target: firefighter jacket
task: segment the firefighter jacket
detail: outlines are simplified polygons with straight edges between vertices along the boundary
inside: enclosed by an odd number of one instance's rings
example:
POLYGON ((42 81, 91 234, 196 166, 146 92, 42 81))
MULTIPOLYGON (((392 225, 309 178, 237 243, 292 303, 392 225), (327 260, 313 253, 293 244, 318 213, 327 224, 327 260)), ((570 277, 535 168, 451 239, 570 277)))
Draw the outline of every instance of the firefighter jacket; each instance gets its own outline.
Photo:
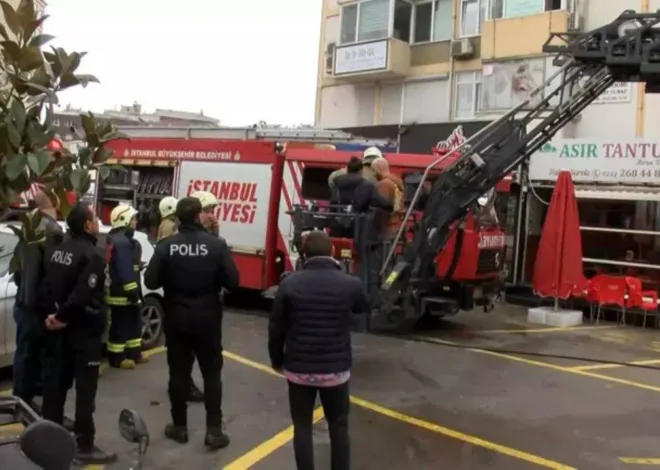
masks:
POLYGON ((37 231, 44 233, 44 237, 40 240, 28 242, 18 242, 14 254, 19 260, 19 268, 14 274, 14 281, 17 287, 16 303, 18 307, 25 311, 37 313, 42 316, 51 312, 44 312, 45 306, 41 304, 39 293, 40 287, 45 276, 45 264, 56 247, 62 242, 64 234, 62 228, 55 219, 42 212, 40 221, 37 231))
POLYGON ((105 277, 105 264, 102 251, 96 247, 96 238, 88 234, 77 235, 69 234, 53 252, 45 265, 46 275, 41 287, 42 297, 51 304, 50 313, 56 312, 56 318, 67 325, 67 329, 77 330, 81 329, 94 335, 102 335, 105 327, 105 318, 103 306, 105 277))
POLYGON ((163 288, 166 327, 184 330, 193 333, 218 331, 222 313, 222 302, 219 294, 223 288, 230 290, 237 289, 239 282, 239 274, 225 240, 209 233, 200 225, 192 225, 182 224, 177 234, 164 240, 158 244, 146 270, 144 278, 145 286, 150 289, 163 288))
POLYGON ((177 220, 174 216, 170 216, 163 219, 160 224, 158 229, 157 238, 157 242, 159 242, 163 239, 175 234, 177 230, 177 220))
POLYGON ((126 306, 139 304, 142 298, 140 276, 141 248, 139 243, 134 238, 130 229, 123 228, 111 230, 108 235, 106 253, 106 271, 108 279, 106 293, 106 303, 110 306, 126 306))

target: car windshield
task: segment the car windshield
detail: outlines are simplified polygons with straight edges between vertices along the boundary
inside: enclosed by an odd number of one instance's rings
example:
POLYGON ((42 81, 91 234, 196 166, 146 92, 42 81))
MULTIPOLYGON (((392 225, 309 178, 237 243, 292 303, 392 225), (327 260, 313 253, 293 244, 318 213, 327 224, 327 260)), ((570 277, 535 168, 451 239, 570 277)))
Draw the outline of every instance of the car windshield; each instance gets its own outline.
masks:
POLYGON ((8 233, 0 232, 0 276, 6 275, 9 270, 10 262, 15 248, 18 241, 18 238, 12 233, 8 233))

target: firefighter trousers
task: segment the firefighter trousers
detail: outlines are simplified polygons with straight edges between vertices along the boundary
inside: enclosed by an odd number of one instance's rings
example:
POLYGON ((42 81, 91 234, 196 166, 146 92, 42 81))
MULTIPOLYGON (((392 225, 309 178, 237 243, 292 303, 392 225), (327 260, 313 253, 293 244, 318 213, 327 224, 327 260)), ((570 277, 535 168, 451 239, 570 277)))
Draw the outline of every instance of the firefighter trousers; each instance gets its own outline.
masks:
POLYGON ((125 359, 136 361, 140 360, 141 356, 142 342, 142 323, 139 305, 128 305, 126 306, 110 306, 110 324, 107 345, 109 362, 112 367, 119 367, 120 363, 125 359))
POLYGON ((59 353, 57 359, 58 380, 56 384, 48 380, 44 384, 44 418, 62 424, 64 416, 64 409, 68 392, 75 382, 75 419, 74 432, 78 446, 82 449, 90 449, 94 444, 96 430, 93 415, 95 411, 95 400, 97 392, 101 359, 101 336, 82 329, 74 329, 62 333, 59 343, 59 353), (53 406, 46 406, 47 398, 49 404, 53 402, 53 406))
POLYGON ((169 378, 168 391, 170 399, 173 424, 177 426, 187 426, 187 403, 190 392, 192 367, 196 356, 203 377, 207 427, 216 427, 222 425, 222 391, 221 372, 223 364, 221 337, 219 330, 211 332, 192 333, 175 328, 168 328, 166 332, 167 344, 167 358, 169 370, 169 378))

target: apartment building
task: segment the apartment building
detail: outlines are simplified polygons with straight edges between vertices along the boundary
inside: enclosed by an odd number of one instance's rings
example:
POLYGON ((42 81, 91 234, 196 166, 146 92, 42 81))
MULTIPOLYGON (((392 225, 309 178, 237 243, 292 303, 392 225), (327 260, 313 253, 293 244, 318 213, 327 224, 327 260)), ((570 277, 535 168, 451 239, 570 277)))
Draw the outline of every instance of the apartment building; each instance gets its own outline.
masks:
MULTIPOLYGON (((608 23, 624 10, 653 11, 660 8, 659 0, 324 0, 319 54, 316 123, 319 127, 349 129, 370 137, 399 138, 404 151, 427 151, 433 143, 445 138, 458 124, 462 124, 468 136, 528 96, 529 91, 542 83, 556 71, 552 58, 541 53, 542 46, 551 32, 590 30, 608 23)), ((660 116, 660 103, 654 95, 644 95, 644 85, 617 84, 561 132, 563 138, 621 137, 650 137, 659 132, 653 124, 660 116)))

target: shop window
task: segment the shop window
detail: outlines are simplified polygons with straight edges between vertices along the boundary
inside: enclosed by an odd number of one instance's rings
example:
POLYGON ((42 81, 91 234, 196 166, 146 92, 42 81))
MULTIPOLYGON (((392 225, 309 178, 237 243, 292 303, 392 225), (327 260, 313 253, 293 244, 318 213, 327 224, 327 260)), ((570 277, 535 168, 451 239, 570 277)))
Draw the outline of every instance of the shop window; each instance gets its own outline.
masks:
POLYGON ((337 169, 335 168, 311 167, 305 167, 303 171, 301 190, 303 199, 308 200, 322 200, 329 201, 331 198, 331 193, 328 181, 330 174, 337 169))

